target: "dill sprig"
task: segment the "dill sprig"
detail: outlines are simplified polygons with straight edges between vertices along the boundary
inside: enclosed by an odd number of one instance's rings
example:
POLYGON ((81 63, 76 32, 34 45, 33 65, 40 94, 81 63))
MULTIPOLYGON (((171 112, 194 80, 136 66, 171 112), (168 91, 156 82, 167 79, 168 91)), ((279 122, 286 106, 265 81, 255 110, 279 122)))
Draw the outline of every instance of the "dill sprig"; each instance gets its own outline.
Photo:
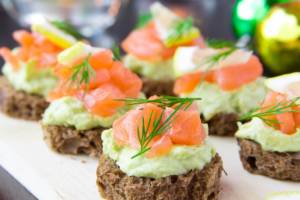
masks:
POLYGON ((118 99, 116 100, 125 102, 128 106, 141 105, 139 104, 153 103, 157 105, 162 108, 171 107, 175 105, 182 104, 188 107, 195 101, 197 100, 201 100, 201 98, 182 98, 171 96, 161 96, 155 99, 148 99, 136 98, 118 99))
POLYGON ((65 21, 53 20, 49 22, 57 28, 61 30, 66 33, 71 35, 78 40, 84 39, 84 36, 80 33, 78 32, 74 26, 67 22, 65 21))
POLYGON ((121 52, 120 48, 116 45, 114 45, 112 49, 113 56, 113 60, 116 61, 121 61, 121 52))
POLYGON ((165 40, 166 43, 169 44, 170 44, 178 40, 189 31, 190 31, 191 28, 193 28, 193 23, 194 21, 192 17, 188 17, 188 18, 184 20, 180 20, 175 26, 174 29, 173 29, 165 40))
POLYGON ((217 64, 228 57, 229 56, 237 49, 233 48, 229 48, 224 50, 223 50, 206 58, 204 61, 205 64, 211 67, 217 64))
POLYGON ((83 84, 86 86, 90 83, 91 79, 96 77, 96 73, 92 66, 91 66, 89 62, 91 55, 90 53, 81 63, 73 67, 73 72, 70 78, 71 84, 77 83, 75 84, 79 87, 83 84))
POLYGON ((218 49, 218 52, 209 56, 203 60, 203 61, 199 64, 206 67, 205 70, 206 72, 210 69, 224 60, 228 57, 235 51, 237 50, 237 48, 233 42, 229 41, 222 40, 210 39, 211 40, 207 40, 206 43, 209 47, 216 49, 218 49))
POLYGON ((236 48, 236 46, 234 42, 226 40, 211 39, 207 39, 205 42, 208 46, 209 47, 216 49, 231 48, 236 48))
POLYGON ((171 129, 171 124, 175 118, 176 113, 181 109, 185 110, 189 108, 192 103, 195 99, 189 98, 190 99, 184 98, 179 98, 175 97, 171 100, 167 97, 162 97, 157 101, 151 100, 145 101, 141 99, 137 101, 133 102, 131 99, 130 102, 134 103, 130 105, 133 105, 147 103, 151 102, 152 103, 157 103, 161 106, 177 105, 176 106, 172 113, 168 116, 166 120, 162 120, 165 113, 165 107, 159 116, 154 115, 151 111, 150 116, 147 122, 145 122, 145 118, 143 115, 142 120, 142 126, 137 126, 137 134, 140 145, 140 149, 139 150, 136 154, 131 157, 133 159, 144 154, 150 150, 152 148, 148 146, 155 137, 160 135, 167 131, 170 127, 171 129), (174 99, 176 98, 177 100, 174 99))
POLYGON ((140 15, 139 14, 138 20, 136 26, 136 28, 142 28, 146 26, 153 18, 152 14, 149 12, 145 13, 144 13, 140 15))
POLYGON ((278 120, 274 119, 270 119, 269 117, 274 115, 281 114, 289 112, 300 112, 299 110, 295 110, 294 107, 300 105, 298 102, 300 99, 300 97, 296 97, 295 99, 294 97, 291 101, 287 102, 280 102, 276 104, 273 106, 266 106, 261 108, 257 108, 241 116, 240 119, 242 121, 246 121, 250 120, 255 117, 259 118, 265 122, 268 125, 272 127, 281 123, 278 120))

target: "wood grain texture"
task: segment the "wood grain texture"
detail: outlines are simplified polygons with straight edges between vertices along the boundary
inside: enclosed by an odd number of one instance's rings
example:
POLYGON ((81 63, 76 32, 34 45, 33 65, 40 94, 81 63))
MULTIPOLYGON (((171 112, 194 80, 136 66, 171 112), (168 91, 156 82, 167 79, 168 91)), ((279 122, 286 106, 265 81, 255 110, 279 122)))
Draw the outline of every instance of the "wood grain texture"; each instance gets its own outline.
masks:
MULTIPOLYGON (((96 169, 98 161, 87 157, 63 156, 56 154, 48 149, 42 138, 42 132, 38 123, 28 122, 12 119, 0 114, 0 164, 21 183, 39 199, 48 200, 97 200, 101 199, 97 191, 96 184, 96 169)), ((221 181, 221 193, 220 200, 261 200, 269 193, 280 191, 291 191, 300 189, 300 183, 280 181, 257 175, 253 175, 244 170, 239 159, 237 141, 232 138, 225 138, 211 137, 211 142, 216 148, 223 160, 225 170, 228 174, 227 176, 223 174, 221 181)))

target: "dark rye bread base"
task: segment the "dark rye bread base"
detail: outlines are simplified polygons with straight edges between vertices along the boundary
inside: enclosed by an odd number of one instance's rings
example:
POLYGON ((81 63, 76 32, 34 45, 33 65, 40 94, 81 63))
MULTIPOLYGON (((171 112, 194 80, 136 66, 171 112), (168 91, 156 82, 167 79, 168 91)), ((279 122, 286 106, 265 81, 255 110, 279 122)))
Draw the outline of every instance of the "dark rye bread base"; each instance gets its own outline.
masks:
POLYGON ((97 172, 97 184, 101 196, 107 200, 217 200, 220 188, 220 180, 222 169, 222 159, 217 155, 201 170, 193 170, 183 175, 176 175, 158 179, 136 177, 128 176, 119 169, 115 162, 103 155, 101 155, 97 172))
POLYGON ((97 128, 89 130, 83 131, 79 131, 72 127, 57 126, 49 125, 42 125, 44 135, 44 139, 48 145, 51 149, 58 153, 65 154, 76 155, 83 154, 88 155, 94 157, 98 156, 102 151, 102 145, 101 134, 104 128, 97 128))
POLYGON ((251 173, 258 174, 281 180, 300 181, 300 153, 284 153, 264 151, 259 144, 253 141, 245 139, 237 139, 240 147, 240 158, 242 162, 244 168, 251 173))
POLYGON ((148 97, 155 95, 162 96, 160 95, 175 96, 174 92, 173 94, 174 81, 172 80, 154 80, 143 77, 142 78, 143 84, 142 93, 143 91, 147 98, 148 97))
MULTIPOLYGON (((234 136, 235 133, 238 129, 238 124, 237 126, 238 119, 238 115, 234 113, 219 113, 209 120, 208 121, 204 120, 203 121, 208 124, 209 128, 209 135, 222 136, 234 136)), ((202 117, 201 117, 202 119, 204 118, 202 117)))
POLYGON ((17 118, 28 120, 37 121, 41 119, 42 115, 49 104, 45 99, 44 97, 36 95, 29 94, 25 92, 15 90, 14 88, 4 76, 0 76, 0 110, 7 115, 12 117, 17 118))

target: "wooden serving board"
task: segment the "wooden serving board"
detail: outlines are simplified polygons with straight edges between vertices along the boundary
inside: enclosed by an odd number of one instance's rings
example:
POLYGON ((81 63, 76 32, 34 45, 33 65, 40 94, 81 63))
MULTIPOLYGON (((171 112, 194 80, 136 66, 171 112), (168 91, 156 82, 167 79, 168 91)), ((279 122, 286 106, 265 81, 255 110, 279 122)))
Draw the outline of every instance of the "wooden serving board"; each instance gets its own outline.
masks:
MULTIPOLYGON (((44 200, 97 200, 101 199, 96 188, 96 175, 97 160, 88 157, 80 156, 63 156, 55 153, 48 149, 42 138, 42 131, 38 123, 12 119, 0 114, 0 165, 4 168, 22 184, 34 195, 39 199, 44 200)), ((222 189, 219 200, 263 200, 267 194, 279 191, 291 191, 300 190, 300 183, 296 183, 280 181, 275 180, 261 176, 250 174, 243 169, 238 154, 238 147, 235 139, 231 138, 224 138, 212 137, 210 140, 215 146, 222 158, 224 163, 224 168, 229 175, 223 174, 221 183, 222 189)))

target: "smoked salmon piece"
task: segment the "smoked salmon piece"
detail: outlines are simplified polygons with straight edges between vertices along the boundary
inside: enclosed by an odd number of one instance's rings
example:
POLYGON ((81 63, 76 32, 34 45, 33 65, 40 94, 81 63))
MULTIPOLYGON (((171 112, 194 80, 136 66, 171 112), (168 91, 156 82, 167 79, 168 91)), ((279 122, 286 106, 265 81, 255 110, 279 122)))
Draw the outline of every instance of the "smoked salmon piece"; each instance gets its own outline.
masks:
POLYGON ((141 90, 142 86, 142 82, 140 78, 135 74, 133 73, 128 69, 120 62, 114 62, 114 63, 110 69, 111 79, 112 83, 116 85, 127 97, 131 97, 134 98, 138 97, 139 93, 141 90))
POLYGON ((167 133, 170 137, 173 143, 173 144, 184 145, 196 145, 201 144, 204 140, 206 135, 203 129, 199 115, 199 112, 195 111, 188 111, 190 112, 183 111, 179 111, 175 119, 172 124, 172 128, 167 133))
POLYGON ((70 67, 65 66, 61 64, 57 64, 54 68, 54 72, 57 77, 63 80, 66 80, 70 78, 72 73, 72 68, 70 67))
MULTIPOLYGON (((171 58, 174 54, 178 46, 174 46, 169 48, 166 47, 159 37, 156 31, 154 26, 150 24, 144 28, 136 30, 130 33, 127 38, 123 41, 121 45, 125 52, 129 53, 142 60, 152 61, 165 60, 171 58)), ((204 48, 205 44, 202 38, 199 38, 194 40, 180 45, 181 46, 193 46, 195 45, 204 48)))
POLYGON ((55 66, 57 62, 57 55, 55 54, 41 54, 38 60, 38 66, 41 67, 48 67, 55 66))
POLYGON ((183 93, 191 93, 197 86, 202 80, 212 83, 215 81, 215 75, 214 71, 202 72, 198 72, 191 73, 184 75, 180 77, 175 81, 174 92, 175 94, 179 95, 183 93))
POLYGON ((66 96, 75 96, 80 92, 78 88, 76 87, 68 87, 68 82, 64 81, 60 81, 60 84, 59 82, 58 87, 48 93, 47 100, 49 101, 53 101, 57 99, 59 99, 66 96))
POLYGON ((295 133, 296 129, 296 125, 293 115, 293 113, 285 112, 287 113, 277 114, 276 117, 279 123, 280 130, 284 133, 288 134, 292 134, 295 133))
POLYGON ((135 148, 139 148, 139 144, 137 134, 136 124, 138 124, 142 116, 142 113, 138 110, 131 110, 120 118, 116 120, 113 124, 114 129, 113 134, 114 139, 117 143, 119 145, 125 145, 129 143, 130 144, 135 148))
MULTIPOLYGON (((149 149, 151 150, 146 153, 146 157, 150 158, 164 155, 170 152, 170 151, 174 145, 198 145, 202 144, 206 136, 205 131, 201 123, 198 112, 193 109, 190 110, 180 110, 176 113, 174 118, 170 121, 169 128, 154 137, 148 144, 149 149)), ((172 108, 167 108, 163 109, 153 103, 148 103, 128 112, 123 116, 114 122, 113 127, 113 136, 118 145, 126 145, 135 149, 139 149, 140 145, 138 131, 139 130, 142 135, 143 126, 142 126, 144 118, 144 130, 147 130, 147 137, 153 130, 153 123, 157 121, 162 116, 160 126, 162 126, 169 116, 173 113, 174 109, 172 108)))
MULTIPOLYGON (((292 112, 284 112, 286 113, 277 114, 276 117, 279 123, 280 130, 285 133, 288 134, 293 134, 296 130, 296 126, 293 114, 292 112)), ((288 95, 278 93, 278 95, 276 99, 277 101, 277 103, 284 103, 288 104, 289 102, 287 96, 288 95)), ((290 109, 292 109, 291 107, 290 109)))
POLYGON ((11 50, 5 47, 1 48, 0 49, 0 54, 4 59, 4 60, 12 66, 14 70, 18 70, 20 68, 20 64, 19 60, 11 51, 11 50))
POLYGON ((300 128, 300 107, 298 106, 296 107, 293 108, 293 109, 298 111, 299 112, 294 112, 293 114, 295 122, 296 127, 299 128, 300 128))
POLYGON ((57 62, 57 54, 64 50, 57 46, 42 36, 36 33, 31 33, 24 30, 14 31, 13 35, 14 39, 19 43, 20 47, 17 48, 13 54, 9 49, 5 48, 1 48, 0 55, 4 58, 6 62, 10 63, 13 66, 14 70, 18 70, 20 66, 20 62, 24 62, 26 63, 29 61, 36 61, 36 69, 47 67, 54 67, 57 62))
POLYGON ((266 96, 263 103, 262 102, 262 107, 266 107, 267 108, 271 106, 274 106, 278 101, 278 97, 282 95, 281 94, 276 92, 272 92, 274 91, 270 92, 266 95, 266 96))
POLYGON ((105 84, 92 91, 88 93, 84 96, 84 104, 88 111, 96 115, 99 115, 103 117, 108 117, 113 115, 117 110, 119 108, 124 105, 124 102, 115 100, 116 99, 126 98, 125 97, 125 95, 116 87, 110 84, 105 84))
POLYGON ((146 154, 147 157, 151 158, 155 157, 162 156, 170 152, 173 146, 172 142, 169 135, 162 135, 160 138, 155 141, 151 147, 151 149, 146 154))
POLYGON ((144 28, 139 29, 134 31, 129 34, 127 38, 123 41, 121 45, 124 50, 128 53, 133 55, 140 59, 145 60, 154 61, 163 59, 167 59, 173 56, 174 52, 175 52, 175 48, 169 48, 165 47, 163 43, 159 37, 155 29, 154 25, 150 24, 144 28))
MULTIPOLYGON (((158 118, 160 115, 162 111, 162 109, 158 107, 153 104, 143 107, 143 111, 139 110, 132 110, 114 122, 113 126, 114 130, 113 134, 114 138, 119 145, 125 145, 127 144, 134 148, 139 149, 140 145, 138 137, 138 133, 137 128, 139 124, 139 130, 142 131, 142 121, 144 117, 145 126, 149 127, 148 128, 148 134, 153 130, 153 126, 150 126, 153 124, 154 120, 158 118), (150 116, 152 112, 151 123, 147 123, 150 121, 150 116)), ((158 140, 161 136, 154 138, 154 140, 158 140)))
MULTIPOLYGON (((279 122, 276 124, 274 124, 274 128, 278 129, 282 132, 286 134, 291 134, 295 133, 297 126, 299 126, 299 115, 298 113, 290 112, 284 112, 286 113, 282 113, 271 116, 268 116, 267 119, 276 120, 279 122)), ((276 105, 279 103, 284 103, 288 104, 289 102, 287 95, 275 92, 271 91, 273 92, 268 93, 262 105, 263 109, 262 111, 267 110, 271 107, 276 105)), ((289 108, 292 109, 296 109, 294 108, 289 108)))
MULTIPOLYGON (((129 137, 129 145, 134 148, 139 148, 140 146, 139 140, 138 138, 138 134, 142 135, 143 126, 143 122, 144 120, 145 129, 147 129, 147 137, 153 130, 153 123, 157 120, 158 120, 162 113, 162 108, 159 107, 153 104, 146 104, 142 109, 138 115, 137 113, 134 117, 136 118, 132 118, 133 123, 127 122, 125 122, 129 124, 133 127, 128 128, 129 132, 128 131, 129 137), (139 132, 137 131, 137 127, 139 127, 139 132)), ((162 136, 157 136, 148 144, 152 147, 153 142, 159 139, 162 136)))
POLYGON ((116 113, 120 107, 124 105, 124 102, 115 99, 122 99, 130 97, 135 98, 138 96, 142 87, 142 82, 138 76, 133 73, 120 62, 113 60, 113 56, 111 50, 101 50, 90 55, 84 54, 85 56, 80 57, 67 66, 60 64, 56 64, 55 72, 59 78, 61 83, 57 88, 50 93, 48 99, 51 101, 66 96, 72 96, 83 102, 86 109, 93 114, 103 117, 109 117, 116 113), (83 62, 87 57, 90 66, 86 66, 83 62), (84 74, 89 76, 85 80, 81 80, 84 74))
POLYGON ((222 90, 229 91, 234 90, 257 79, 258 77, 262 75, 263 71, 262 65, 257 57, 253 56, 247 61, 249 62, 233 65, 227 66, 223 66, 217 69, 204 72, 199 72, 199 71, 192 73, 184 75, 176 80, 174 88, 174 93, 178 95, 186 93, 191 93, 202 80, 204 80, 210 83, 214 83, 218 85, 222 90))
MULTIPOLYGON (((264 102, 262 104, 262 108, 260 110, 263 112, 267 110, 271 107, 277 104, 277 97, 281 94, 274 92, 269 92, 266 96, 264 102)), ((262 117, 265 119, 270 120, 276 122, 277 120, 276 115, 270 115, 272 116, 268 116, 262 117)), ((279 123, 272 123, 273 127, 279 129, 280 127, 279 128, 279 123)))
POLYGON ((25 47, 23 48, 19 48, 18 51, 15 52, 17 58, 24 62, 28 61, 30 59, 31 51, 30 53, 30 48, 25 47))
POLYGON ((108 83, 111 79, 111 75, 108 69, 104 68, 101 68, 96 71, 95 72, 95 76, 92 76, 89 84, 89 89, 94 89, 101 85, 105 83, 108 83))
POLYGON ((239 64, 237 65, 225 66, 215 71, 215 75, 216 83, 224 90, 233 90, 238 88, 245 84, 249 83, 255 80, 260 76, 262 75, 263 71, 262 65, 259 60, 256 56, 251 56, 251 57, 247 63, 239 64))
POLYGON ((202 77, 201 76, 201 72, 196 72, 198 73, 192 73, 184 75, 183 76, 178 78, 175 83, 174 89, 174 93, 178 95, 180 94, 187 93, 191 93, 196 87, 200 82, 202 77))
POLYGON ((95 53, 90 57, 89 62, 92 67, 96 70, 100 68, 110 68, 113 64, 113 55, 111 51, 109 50, 104 50, 95 53))
POLYGON ((13 33, 13 37, 21 46, 28 47, 34 44, 35 39, 33 35, 29 32, 24 30, 18 30, 13 33))

